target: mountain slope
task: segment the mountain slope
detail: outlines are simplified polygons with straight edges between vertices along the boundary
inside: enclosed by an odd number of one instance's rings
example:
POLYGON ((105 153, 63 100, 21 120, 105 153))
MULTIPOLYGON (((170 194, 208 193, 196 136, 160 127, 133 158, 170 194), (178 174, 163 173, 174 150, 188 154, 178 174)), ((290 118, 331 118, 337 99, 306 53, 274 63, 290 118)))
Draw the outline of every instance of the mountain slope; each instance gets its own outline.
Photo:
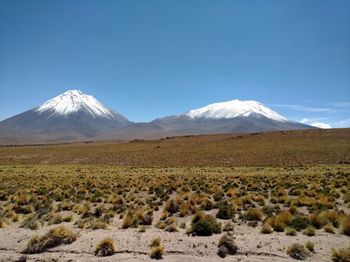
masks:
POLYGON ((169 129, 183 131, 185 126, 186 132, 199 133, 203 132, 208 133, 231 133, 233 132, 246 133, 279 130, 284 130, 310 128, 309 126, 293 122, 266 107, 262 104, 252 100, 243 101, 235 99, 231 101, 211 104, 201 108, 192 110, 184 114, 177 116, 171 116, 155 120, 154 123, 169 129))
POLYGON ((154 139, 167 136, 194 135, 203 134, 247 133, 284 130, 313 129, 314 127, 291 121, 268 108, 262 104, 253 100, 243 101, 235 99, 231 101, 219 103, 211 104, 201 108, 192 110, 186 113, 157 119, 149 123, 134 124, 113 132, 108 132, 99 137, 99 139, 105 140, 116 139, 114 140, 139 139, 154 139))
POLYGON ((0 122, 0 136, 10 141, 24 141, 29 140, 34 142, 38 140, 49 141, 69 141, 90 138, 109 130, 116 130, 131 124, 125 117, 106 108, 98 101, 94 97, 84 94, 80 91, 76 90, 70 90, 50 100, 35 108, 0 122))
POLYGON ((148 123, 132 123, 123 116, 108 109, 92 96, 87 95, 77 90, 70 90, 47 101, 41 105, 30 110, 0 122, 0 143, 30 143, 63 142, 87 140, 120 140, 143 139, 154 139, 169 136, 196 135, 203 134, 248 133, 270 131, 304 129, 309 129, 314 127, 291 121, 258 102, 251 100, 243 101, 237 100, 212 104, 198 109, 191 110, 187 113, 156 119, 148 123))

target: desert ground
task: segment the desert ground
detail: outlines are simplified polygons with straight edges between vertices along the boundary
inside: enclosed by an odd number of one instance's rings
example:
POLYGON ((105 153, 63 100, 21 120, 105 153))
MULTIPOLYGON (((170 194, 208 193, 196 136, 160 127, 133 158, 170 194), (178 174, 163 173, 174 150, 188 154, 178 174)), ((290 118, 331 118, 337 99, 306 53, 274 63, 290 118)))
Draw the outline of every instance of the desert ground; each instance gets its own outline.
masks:
POLYGON ((134 141, 126 143, 99 143, 34 146, 8 146, 0 148, 0 261, 152 261, 160 258, 166 261, 293 261, 297 258, 309 261, 348 261, 350 254, 350 149, 349 130, 327 131, 284 132, 237 136, 227 135, 170 138, 152 141, 134 141))

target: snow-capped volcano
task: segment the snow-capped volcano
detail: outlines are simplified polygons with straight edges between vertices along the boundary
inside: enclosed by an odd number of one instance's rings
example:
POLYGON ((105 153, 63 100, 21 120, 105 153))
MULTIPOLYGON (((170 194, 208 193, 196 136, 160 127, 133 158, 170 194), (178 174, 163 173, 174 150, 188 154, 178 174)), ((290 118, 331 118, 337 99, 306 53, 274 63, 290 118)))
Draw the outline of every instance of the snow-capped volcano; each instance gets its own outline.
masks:
POLYGON ((78 90, 70 90, 47 101, 41 105, 30 110, 22 113, 0 122, 0 136, 2 132, 6 137, 10 137, 14 140, 23 141, 25 137, 32 142, 37 140, 50 142, 55 141, 65 141, 80 140, 94 137, 106 131, 115 130, 128 126, 131 123, 125 117, 104 107, 100 102, 91 95, 87 95, 78 90))
POLYGON ((279 130, 306 129, 312 127, 302 124, 293 122, 265 106, 261 103, 253 100, 240 100, 236 99, 230 101, 211 104, 198 109, 191 110, 183 114, 170 116, 154 120, 152 123, 158 129, 153 132, 166 132, 171 135, 200 134, 235 133, 244 133, 259 132, 279 130))
POLYGON ((255 114, 261 115, 267 118, 283 122, 288 120, 284 117, 277 113, 266 107, 262 103, 252 100, 246 100, 242 101, 237 99, 229 101, 211 104, 201 108, 189 111, 186 115, 191 118, 199 118, 222 119, 228 119, 238 117, 248 117, 255 114))
POLYGON ((40 113, 49 112, 60 115, 65 116, 63 115, 67 115, 83 110, 89 112, 92 116, 96 117, 113 118, 113 112, 112 112, 101 104, 98 100, 96 100, 93 96, 84 94, 79 90, 68 90, 62 94, 55 97, 47 101, 37 108, 36 111, 40 113))
POLYGON ((39 106, 0 122, 0 139, 14 143, 23 143, 27 142, 34 143, 43 143, 88 140, 120 140, 141 138, 157 138, 169 136, 230 133, 251 133, 269 131, 315 128, 304 124, 291 121, 256 101, 250 100, 243 101, 239 99, 211 104, 198 109, 194 109, 182 114, 160 118, 147 123, 132 123, 121 115, 107 108, 91 95, 85 94, 78 90, 70 90, 47 101, 39 106))

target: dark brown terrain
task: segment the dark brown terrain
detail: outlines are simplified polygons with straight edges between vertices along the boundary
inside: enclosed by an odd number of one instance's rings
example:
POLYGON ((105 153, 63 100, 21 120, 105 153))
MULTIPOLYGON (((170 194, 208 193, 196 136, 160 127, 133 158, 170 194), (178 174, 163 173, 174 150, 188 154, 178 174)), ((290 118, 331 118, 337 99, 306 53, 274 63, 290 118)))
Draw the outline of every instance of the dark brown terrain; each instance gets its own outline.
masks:
POLYGON ((78 143, 51 145, 4 146, 0 148, 0 164, 103 164, 123 166, 142 166, 146 167, 163 166, 294 166, 310 164, 333 164, 350 163, 350 129, 334 129, 326 130, 318 129, 316 130, 305 130, 272 132, 238 135, 231 134, 221 135, 212 135, 173 137, 150 141, 136 140, 128 142, 112 142, 78 143))

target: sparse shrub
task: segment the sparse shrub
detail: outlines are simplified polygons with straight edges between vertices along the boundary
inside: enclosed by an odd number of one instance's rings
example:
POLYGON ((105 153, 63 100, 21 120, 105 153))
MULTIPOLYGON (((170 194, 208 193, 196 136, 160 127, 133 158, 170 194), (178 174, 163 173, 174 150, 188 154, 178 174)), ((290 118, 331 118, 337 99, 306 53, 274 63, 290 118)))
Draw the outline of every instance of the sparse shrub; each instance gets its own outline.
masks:
POLYGON ((234 224, 230 221, 228 221, 225 225, 223 229, 223 231, 228 232, 229 231, 233 231, 234 229, 234 224))
POLYGON ((272 216, 274 212, 274 208, 271 206, 265 206, 262 208, 262 212, 267 216, 272 216))
POLYGON ((308 227, 309 223, 309 221, 306 217, 301 215, 297 215, 297 216, 293 218, 289 226, 297 230, 298 231, 300 231, 308 227))
POLYGON ((14 222, 18 222, 19 220, 19 216, 20 215, 14 214, 11 219, 13 223, 14 222))
POLYGON ((295 207, 294 205, 290 207, 289 210, 290 214, 292 215, 296 215, 298 211, 296 205, 295 207))
POLYGON ((213 194, 213 197, 214 201, 218 202, 219 201, 224 197, 224 192, 221 190, 217 191, 213 194))
POLYGON ((164 247, 161 243, 161 241, 159 237, 154 239, 153 239, 150 245, 151 249, 151 252, 150 257, 153 259, 162 259, 162 257, 164 253, 164 247))
POLYGON ((96 230, 99 229, 105 229, 107 228, 107 224, 100 218, 96 218, 93 216, 89 216, 91 217, 82 218, 75 222, 75 226, 76 224, 78 228, 83 228, 96 230))
POLYGON ((321 215, 315 214, 310 214, 309 216, 309 220, 312 225, 317 229, 319 229, 323 226, 323 222, 320 216, 321 215))
POLYGON ((165 231, 170 232, 178 232, 178 229, 175 223, 171 223, 173 224, 168 225, 165 227, 165 231))
POLYGON ((350 260, 350 247, 346 248, 335 250, 337 249, 332 249, 332 261, 337 262, 349 262, 350 260))
POLYGON ((220 238, 218 246, 218 255, 223 258, 227 256, 228 254, 231 255, 235 255, 237 252, 238 248, 234 241, 232 237, 228 235, 225 235, 220 238))
POLYGON ((320 215, 322 219, 323 222, 324 220, 324 224, 330 223, 336 228, 338 228, 340 224, 339 219, 338 212, 334 210, 329 211, 328 209, 327 211, 323 211, 320 215))
POLYGON ((291 236, 296 236, 297 234, 297 233, 296 229, 289 227, 286 229, 286 235, 291 236))
POLYGON ((244 215, 244 218, 249 221, 260 221, 262 218, 263 214, 261 210, 257 208, 251 208, 247 210, 244 215))
POLYGON ((278 219, 279 221, 287 226, 292 222, 293 218, 292 214, 288 211, 283 211, 279 213, 276 217, 277 221, 278 219))
POLYGON ((73 218, 74 217, 70 214, 64 214, 62 215, 58 214, 54 214, 54 215, 51 221, 49 221, 48 225, 54 224, 58 224, 64 222, 71 222, 73 218))
POLYGON ((234 209, 232 205, 222 204, 220 206, 219 204, 219 209, 217 214, 216 215, 217 218, 221 219, 225 219, 225 220, 233 218, 234 214, 234 209))
POLYGON ((185 229, 186 227, 186 222, 181 222, 180 226, 178 226, 182 229, 185 229))
POLYGON ((283 221, 279 216, 277 216, 274 221, 273 225, 273 229, 277 232, 284 232, 285 228, 286 228, 286 224, 283 221))
POLYGON ((161 241, 160 237, 156 237, 158 238, 154 238, 151 243, 150 246, 151 247, 159 246, 161 242, 161 241))
POLYGON ((33 230, 37 230, 39 227, 39 223, 37 218, 35 214, 31 214, 27 216, 26 216, 24 220, 22 222, 20 226, 22 228, 27 228, 33 230))
POLYGON ((263 224, 260 232, 263 234, 271 234, 273 232, 272 228, 269 224, 265 223, 266 224, 263 224))
POLYGON ((201 209, 204 210, 211 210, 213 207, 213 202, 207 198, 204 200, 203 200, 200 206, 201 209))
POLYGON ((126 213, 126 214, 123 219, 122 226, 123 229, 130 228, 128 227, 133 227, 137 226, 138 222, 134 214, 135 213, 130 210, 126 213))
POLYGON ((315 250, 315 244, 313 242, 309 241, 305 244, 305 246, 310 252, 314 252, 315 250))
POLYGON ((349 236, 350 236, 350 216, 346 216, 343 220, 341 226, 342 224, 342 234, 349 236))
POLYGON ((287 249, 287 254, 291 257, 298 260, 304 260, 310 255, 308 251, 305 249, 303 245, 299 244, 295 243, 297 244, 294 244, 287 249))
POLYGON ((151 248, 151 252, 150 257, 153 259, 162 259, 162 257, 164 253, 164 246, 162 245, 154 247, 151 248))
POLYGON ((15 204, 13 207, 13 211, 14 210, 16 214, 29 214, 33 212, 34 210, 34 208, 30 205, 19 205, 15 204))
POLYGON ((335 229, 332 224, 328 224, 324 226, 325 233, 326 232, 331 234, 335 234, 335 229))
POLYGON ((213 234, 216 234, 221 233, 221 223, 217 222, 214 216, 203 214, 199 214, 193 218, 192 223, 192 233, 197 235, 200 236, 209 236, 213 234))
POLYGON ((172 214, 177 213, 179 210, 179 206, 174 199, 172 199, 168 201, 164 209, 166 211, 172 214))
POLYGON ((95 252, 95 256, 103 257, 108 256, 110 256, 114 254, 115 252, 115 246, 114 242, 112 238, 104 238, 97 246, 95 252))
POLYGON ((138 232, 142 233, 146 232, 146 227, 145 226, 141 226, 138 231, 138 232))
POLYGON ((22 253, 30 254, 39 253, 40 253, 50 248, 55 247, 62 244, 69 244, 75 241, 78 235, 69 229, 63 226, 58 226, 58 227, 51 229, 46 235, 42 236, 35 236, 31 238, 25 249, 22 253))
POLYGON ((314 236, 315 234, 315 228, 312 226, 308 226, 303 232, 304 235, 310 236, 314 236))
POLYGON ((161 229, 165 229, 165 228, 167 225, 162 221, 158 221, 155 226, 156 228, 161 229))
POLYGON ((152 210, 148 210, 148 211, 144 213, 141 209, 140 211, 136 213, 136 216, 139 222, 139 225, 151 225, 153 220, 153 212, 152 210))

